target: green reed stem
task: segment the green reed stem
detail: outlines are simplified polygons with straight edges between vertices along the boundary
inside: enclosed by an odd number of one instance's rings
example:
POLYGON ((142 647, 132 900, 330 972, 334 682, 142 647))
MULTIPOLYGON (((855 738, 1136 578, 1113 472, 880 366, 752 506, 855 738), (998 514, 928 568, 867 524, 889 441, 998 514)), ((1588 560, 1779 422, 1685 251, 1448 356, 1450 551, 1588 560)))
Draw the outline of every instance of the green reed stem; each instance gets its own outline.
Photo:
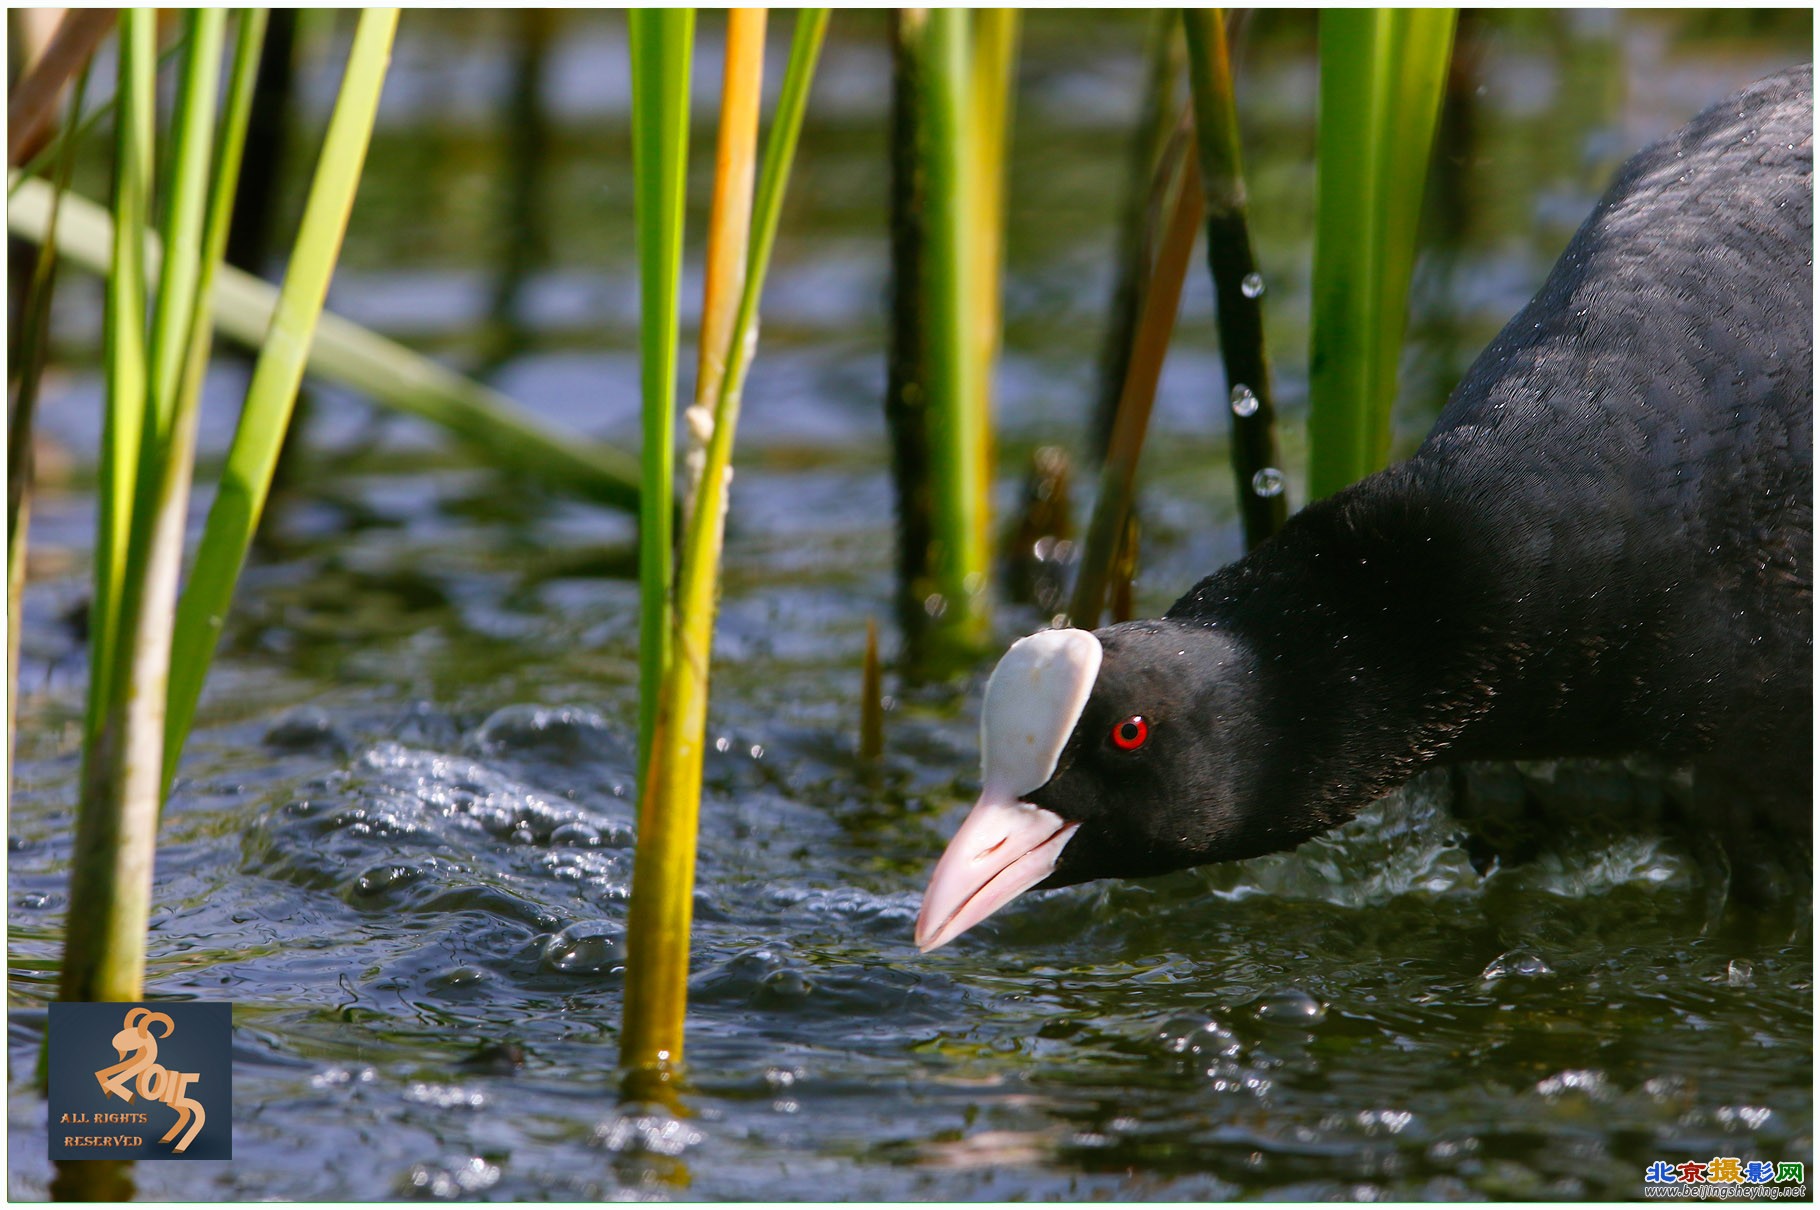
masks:
POLYGON ((966 417, 969 423, 967 446, 975 452, 975 481, 969 494, 979 504, 973 509, 974 543, 990 557, 990 499, 996 455, 992 423, 994 374, 1002 341, 1002 310, 1008 152, 1015 98, 1015 76, 1020 21, 1018 9, 1002 8, 971 9, 966 104, 962 131, 968 162, 967 183, 972 192, 965 225, 972 312, 968 361, 974 402, 966 417))
MULTIPOLYGON (((695 861, 708 696, 708 678, 733 448, 744 384, 755 344, 757 313, 813 76, 828 18, 826 9, 804 9, 798 15, 789 62, 768 137, 752 211, 748 257, 736 312, 720 360, 725 369, 718 386, 702 470, 688 517, 677 582, 674 657, 664 679, 648 776, 642 789, 633 894, 628 919, 628 964, 621 1060, 640 1079, 665 1078, 682 1058, 695 861)), ((756 92, 759 76, 748 73, 744 83, 756 92)))
POLYGON ((673 610, 672 586, 673 478, 679 294, 688 134, 689 59, 694 23, 693 9, 638 9, 628 13, 632 74, 635 219, 639 264, 641 308, 640 341, 643 427, 640 526, 640 697, 638 752, 641 783, 646 780, 661 688, 671 657, 673 610))
POLYGON ((269 330, 255 365, 243 410, 178 612, 172 659, 167 746, 178 752, 190 727, 236 583, 261 516, 363 168, 398 19, 398 9, 369 9, 361 11, 343 78, 269 330))
POLYGON ((935 606, 929 630, 929 651, 940 663, 968 657, 982 650, 988 629, 987 595, 990 509, 981 487, 989 471, 980 435, 987 433, 973 338, 981 326, 973 277, 983 269, 973 256, 972 225, 992 218, 971 210, 973 165, 964 124, 968 103, 970 35, 968 14, 960 9, 931 9, 922 22, 917 102, 923 117, 923 136, 918 142, 925 185, 922 233, 922 384, 927 397, 933 529, 929 567, 935 606))
POLYGON ((1310 355, 1310 495, 1320 499, 1383 466, 1387 458, 1398 361, 1406 324, 1418 218, 1455 24, 1454 9, 1324 9, 1319 30, 1321 73, 1317 197, 1310 355))
POLYGON ((144 324, 145 290, 142 236, 149 223, 153 160, 155 11, 131 8, 120 13, 114 196, 115 227, 129 236, 117 242, 107 286, 104 325, 106 393, 98 499, 94 590, 90 610, 90 671, 79 805, 71 867, 70 912, 58 995, 65 1000, 95 1001, 135 999, 142 990, 156 815, 155 793, 123 793, 128 757, 124 715, 114 700, 124 680, 119 648, 132 614, 128 603, 135 499, 149 395, 144 324))

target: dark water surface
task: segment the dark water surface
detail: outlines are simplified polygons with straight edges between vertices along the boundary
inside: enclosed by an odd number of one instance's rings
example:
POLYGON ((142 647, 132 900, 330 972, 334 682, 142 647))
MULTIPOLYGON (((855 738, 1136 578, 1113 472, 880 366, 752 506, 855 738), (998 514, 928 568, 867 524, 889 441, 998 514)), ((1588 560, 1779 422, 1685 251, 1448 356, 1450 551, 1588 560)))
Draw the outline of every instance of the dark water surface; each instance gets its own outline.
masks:
MULTIPOLYGON (((978 683, 894 691, 885 769, 863 772, 852 753, 865 618, 890 616, 891 519, 881 413, 885 71, 880 17, 839 15, 811 109, 742 427, 707 765, 685 1112, 622 1107, 614 1095, 622 935, 631 866, 636 597, 629 521, 502 483, 423 431, 326 388, 315 395, 307 450, 263 555, 248 572, 162 834, 148 988, 237 1005, 235 1162, 139 1164, 139 1193, 158 1198, 1134 1198, 1637 1197, 1653 1160, 1812 1160, 1812 930, 1796 916, 1707 927, 1693 850, 1676 839, 1600 821, 1676 788, 1622 769, 1536 766, 1484 774, 1490 796, 1528 794, 1575 824, 1535 861, 1476 873, 1436 775, 1294 854, 1152 880, 1034 894, 934 956, 917 955, 910 934, 926 872, 976 789, 978 683)), ((542 414, 629 444, 636 435, 636 342, 622 18, 574 12, 553 18, 540 64, 520 55, 535 18, 409 12, 385 113, 332 305, 496 380, 542 414)), ((1533 290, 1618 159, 1731 89, 1810 53, 1810 17, 1510 13, 1469 18, 1470 73, 1451 110, 1418 276, 1399 440, 1415 441, 1466 362, 1533 290)), ((1031 18, 1018 115, 1001 417, 1005 500, 1032 442, 1078 443, 1091 385, 1143 34, 1137 16, 1031 18)), ((76 469, 37 503, 9 854, 10 1193, 46 1195, 44 1104, 29 1084, 60 952, 83 689, 82 648, 64 616, 83 599, 93 502, 82 487, 96 432, 95 290, 71 283, 43 422, 76 469)), ((1240 59, 1242 112, 1298 504, 1313 137, 1312 15, 1260 15, 1240 59)), ((1207 285, 1196 271, 1148 453, 1143 608, 1153 611, 1238 550, 1207 285)), ((204 448, 225 448, 241 373, 224 362, 213 379, 204 448)), ((334 41, 303 88, 311 140, 339 60, 334 41)), ((697 92, 712 97, 718 56, 703 55, 697 92)), ((1006 639, 1040 621, 1006 610, 1006 639)))

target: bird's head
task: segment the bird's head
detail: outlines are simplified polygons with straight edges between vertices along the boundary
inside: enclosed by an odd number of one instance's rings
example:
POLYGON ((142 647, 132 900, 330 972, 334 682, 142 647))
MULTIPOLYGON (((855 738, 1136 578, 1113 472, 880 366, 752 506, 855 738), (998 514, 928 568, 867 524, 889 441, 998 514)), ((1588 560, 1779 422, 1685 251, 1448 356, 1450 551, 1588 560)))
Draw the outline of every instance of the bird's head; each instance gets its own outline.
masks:
POLYGON ((936 865, 916 927, 916 943, 925 951, 947 943, 1031 887, 1067 885, 1102 877, 1142 876, 1286 847, 1279 828, 1261 827, 1246 812, 1258 799, 1259 746, 1269 746, 1252 705, 1256 670, 1243 642, 1217 629, 1164 620, 1122 624, 1094 632, 1072 629, 1044 631, 1014 643, 988 681, 982 711, 982 789, 980 799, 936 865))

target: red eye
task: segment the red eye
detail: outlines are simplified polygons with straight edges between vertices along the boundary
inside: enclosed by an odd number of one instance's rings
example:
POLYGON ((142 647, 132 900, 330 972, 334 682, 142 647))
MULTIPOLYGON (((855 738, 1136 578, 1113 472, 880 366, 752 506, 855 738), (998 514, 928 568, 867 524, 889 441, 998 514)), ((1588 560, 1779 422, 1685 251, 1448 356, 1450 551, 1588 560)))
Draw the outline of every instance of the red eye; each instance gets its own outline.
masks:
POLYGON ((1145 719, 1141 716, 1132 716, 1114 725, 1111 732, 1111 739, 1114 745, 1122 750, 1131 751, 1142 747, 1147 740, 1149 728, 1145 719))

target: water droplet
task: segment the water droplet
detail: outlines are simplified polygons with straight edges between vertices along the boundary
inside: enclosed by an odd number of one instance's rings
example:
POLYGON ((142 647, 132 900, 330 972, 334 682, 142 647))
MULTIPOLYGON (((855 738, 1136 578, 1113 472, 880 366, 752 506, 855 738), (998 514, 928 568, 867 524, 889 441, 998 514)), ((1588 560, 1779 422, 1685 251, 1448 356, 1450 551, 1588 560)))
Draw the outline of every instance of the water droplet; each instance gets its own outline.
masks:
POLYGON ((927 615, 932 618, 939 618, 946 612, 947 603, 942 594, 935 593, 927 596, 924 602, 924 608, 927 615))
POLYGON ((723 754, 729 752, 731 745, 731 741, 729 737, 725 736, 721 736, 716 739, 714 744, 716 751, 723 754))
POLYGON ((1247 299, 1256 299, 1264 293, 1265 285, 1263 278, 1259 273, 1253 272, 1246 275, 1241 281, 1241 291, 1247 299))
POLYGON ((1508 977, 1542 977, 1554 974, 1553 968, 1539 955, 1527 950, 1516 949, 1507 952, 1494 959, 1482 972, 1481 978, 1488 981, 1508 977))
POLYGON ((1736 987, 1749 986, 1753 980, 1753 965, 1749 960, 1741 959, 1733 959, 1728 964, 1726 975, 1726 981, 1729 986, 1736 987))
POLYGON ((1251 482, 1253 492, 1262 498, 1273 498, 1283 493, 1285 486, 1285 478, 1282 471, 1273 467, 1265 467, 1255 473, 1251 482))
POLYGON ((545 943, 541 957, 541 965, 545 971, 567 974, 601 974, 623 969, 625 961, 625 948, 622 934, 614 924, 601 921, 574 924, 551 937, 545 943))
POLYGON ((1250 417, 1257 413, 1259 406, 1259 399, 1248 385, 1241 383, 1233 386, 1230 395, 1231 409, 1238 417, 1250 417))

